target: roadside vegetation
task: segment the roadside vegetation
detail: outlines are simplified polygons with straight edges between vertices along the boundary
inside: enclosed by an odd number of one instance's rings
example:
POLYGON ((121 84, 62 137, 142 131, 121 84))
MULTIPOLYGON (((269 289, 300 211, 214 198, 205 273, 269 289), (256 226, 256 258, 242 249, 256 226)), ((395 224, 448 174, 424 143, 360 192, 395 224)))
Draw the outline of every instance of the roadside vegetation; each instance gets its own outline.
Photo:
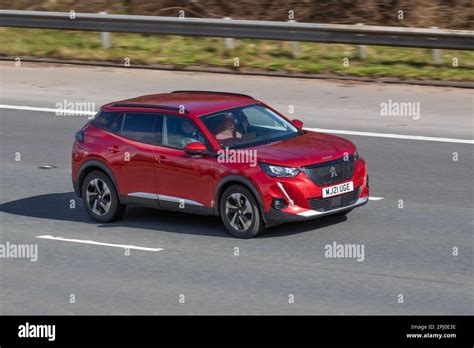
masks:
POLYGON ((223 38, 207 38, 111 33, 111 48, 102 49, 99 33, 91 32, 9 28, 0 28, 0 55, 14 57, 41 57, 95 61, 107 61, 121 63, 128 57, 131 65, 138 64, 151 64, 168 65, 179 68, 193 66, 219 67, 232 69, 280 71, 321 74, 329 73, 350 76, 393 77, 407 79, 433 79, 459 81, 474 81, 474 51, 440 50, 441 64, 435 64, 430 49, 366 46, 367 55, 365 59, 359 59, 357 46, 349 45, 310 43, 300 43, 297 56, 293 56, 291 43, 273 41, 242 39, 235 40, 234 48, 226 50, 223 38), (239 67, 235 66, 237 57, 239 67))

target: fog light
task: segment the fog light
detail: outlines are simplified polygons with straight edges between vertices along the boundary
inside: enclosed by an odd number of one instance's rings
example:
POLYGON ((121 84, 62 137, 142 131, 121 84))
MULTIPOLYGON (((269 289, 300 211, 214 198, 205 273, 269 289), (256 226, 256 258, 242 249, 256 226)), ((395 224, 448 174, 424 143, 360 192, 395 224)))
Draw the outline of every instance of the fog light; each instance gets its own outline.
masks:
POLYGON ((274 198, 272 203, 272 207, 277 210, 281 210, 287 207, 288 205, 284 199, 278 198, 274 198))

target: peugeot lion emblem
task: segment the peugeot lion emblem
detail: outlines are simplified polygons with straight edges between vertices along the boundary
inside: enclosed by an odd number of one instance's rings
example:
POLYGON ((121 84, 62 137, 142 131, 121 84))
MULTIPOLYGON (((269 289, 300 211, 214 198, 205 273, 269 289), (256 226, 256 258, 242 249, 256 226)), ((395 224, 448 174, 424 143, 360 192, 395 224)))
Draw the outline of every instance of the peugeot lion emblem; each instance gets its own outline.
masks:
POLYGON ((330 170, 331 178, 333 177, 337 177, 337 173, 335 167, 331 166, 333 167, 330 167, 330 170))

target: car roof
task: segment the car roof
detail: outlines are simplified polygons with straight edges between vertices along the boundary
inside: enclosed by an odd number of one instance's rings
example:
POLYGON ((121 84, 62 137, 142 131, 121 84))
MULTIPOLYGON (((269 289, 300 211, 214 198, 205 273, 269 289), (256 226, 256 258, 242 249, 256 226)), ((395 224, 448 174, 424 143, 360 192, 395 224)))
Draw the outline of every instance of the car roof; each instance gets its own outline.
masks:
POLYGON ((184 112, 187 116, 193 116, 198 117, 207 114, 217 112, 227 109, 260 103, 252 97, 243 94, 222 92, 206 91, 174 91, 170 93, 155 94, 142 96, 114 102, 104 105, 103 108, 106 111, 129 109, 142 109, 162 111, 170 111, 174 113, 184 112))

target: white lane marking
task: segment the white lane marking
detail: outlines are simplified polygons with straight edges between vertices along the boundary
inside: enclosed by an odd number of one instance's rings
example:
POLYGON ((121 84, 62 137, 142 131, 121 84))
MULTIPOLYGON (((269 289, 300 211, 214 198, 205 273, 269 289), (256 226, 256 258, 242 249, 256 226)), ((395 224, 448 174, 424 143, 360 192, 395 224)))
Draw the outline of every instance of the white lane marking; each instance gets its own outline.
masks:
MULTIPOLYGON (((390 138, 400 139, 417 140, 441 142, 455 143, 474 144, 474 140, 468 139, 445 138, 441 137, 434 137, 411 135, 407 135, 383 133, 366 132, 343 130, 326 129, 316 128, 305 128, 305 129, 318 132, 337 134, 354 135, 373 137, 390 138)), ((68 113, 72 114, 92 116, 96 114, 96 112, 77 110, 62 109, 39 107, 8 105, 0 105, 0 109, 13 109, 20 110, 62 113, 68 113)))
POLYGON ((442 142, 455 143, 474 144, 474 140, 466 139, 447 138, 410 135, 393 134, 385 133, 362 132, 360 131, 338 130, 331 129, 311 128, 303 128, 308 130, 313 131, 325 133, 339 134, 352 135, 387 138, 402 139, 416 140, 429 141, 442 142))
POLYGON ((153 251, 155 252, 163 250, 162 248, 151 248, 131 245, 127 245, 117 244, 98 242, 90 240, 69 239, 67 238, 60 237, 56 237, 49 235, 43 235, 35 237, 37 238, 44 239, 61 241, 77 243, 97 245, 114 247, 126 249, 131 249, 147 251, 153 251))
POLYGON ((381 197, 369 196, 369 200, 378 201, 378 200, 382 200, 385 198, 381 197))
POLYGON ((13 109, 18 110, 33 111, 48 112, 59 113, 68 115, 69 114, 79 115, 92 116, 96 114, 98 112, 92 111, 75 110, 67 109, 54 108, 40 107, 22 106, 12 105, 0 105, 0 109, 13 109))

